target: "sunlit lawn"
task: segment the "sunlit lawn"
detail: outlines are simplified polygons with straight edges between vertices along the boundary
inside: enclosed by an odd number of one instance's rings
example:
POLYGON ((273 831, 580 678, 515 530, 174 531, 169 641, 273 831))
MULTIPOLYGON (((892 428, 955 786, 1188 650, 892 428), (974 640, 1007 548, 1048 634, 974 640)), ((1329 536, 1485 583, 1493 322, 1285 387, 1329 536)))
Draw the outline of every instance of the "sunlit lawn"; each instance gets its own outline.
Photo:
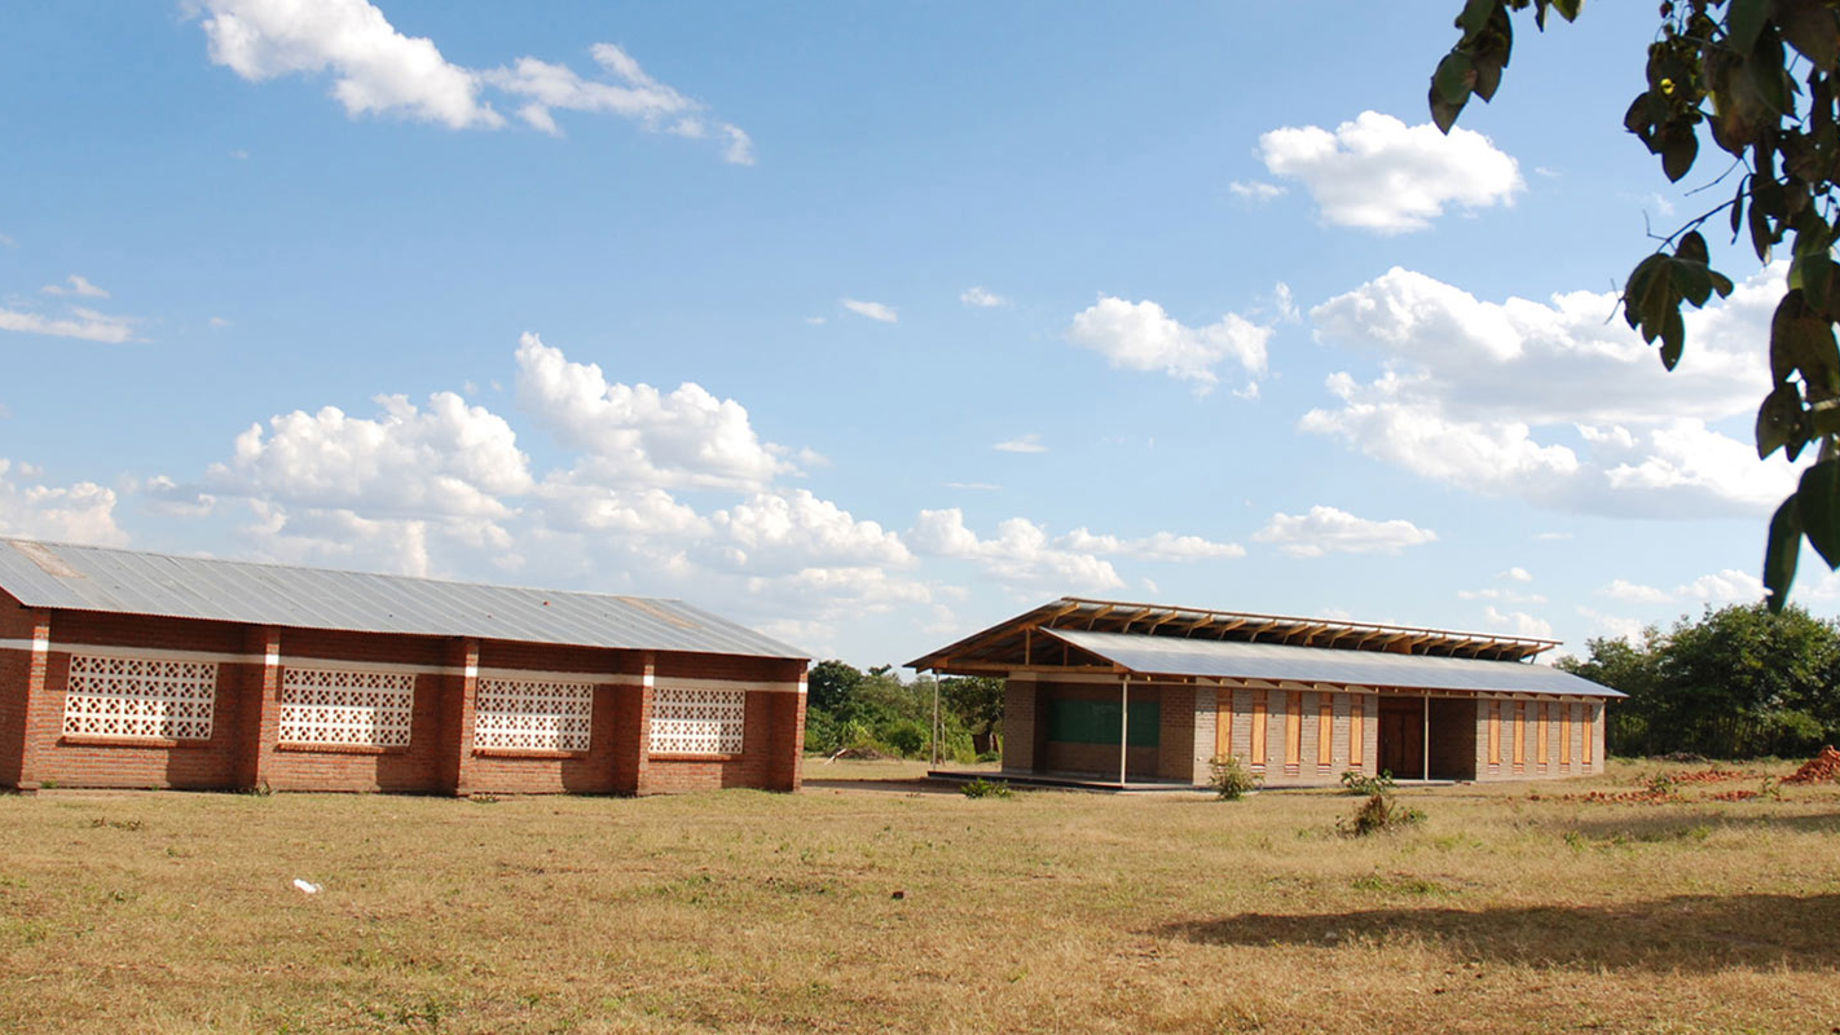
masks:
MULTIPOLYGON (((913 763, 809 763, 802 795, 733 791, 640 800, 536 797, 484 802, 387 796, 48 793, 0 798, 0 1031, 597 1031, 635 1029, 1223 1030, 1404 1032, 1446 1030, 1827 1031, 1840 1021, 1840 789, 1791 787, 1782 799, 1716 803, 1698 797, 1760 781, 1683 787, 1687 802, 1644 806, 1527 799, 1535 784, 1401 792, 1428 820, 1403 834, 1355 840, 1333 832, 1357 801, 1327 792, 1264 793, 1234 804, 1183 793, 1121 797, 1041 791, 982 801, 915 783, 858 781, 922 775, 913 763), (322 885, 315 896, 294 889, 295 877, 322 885)), ((1621 764, 1606 780, 1537 785, 1541 795, 1636 785, 1665 766, 1621 764)))

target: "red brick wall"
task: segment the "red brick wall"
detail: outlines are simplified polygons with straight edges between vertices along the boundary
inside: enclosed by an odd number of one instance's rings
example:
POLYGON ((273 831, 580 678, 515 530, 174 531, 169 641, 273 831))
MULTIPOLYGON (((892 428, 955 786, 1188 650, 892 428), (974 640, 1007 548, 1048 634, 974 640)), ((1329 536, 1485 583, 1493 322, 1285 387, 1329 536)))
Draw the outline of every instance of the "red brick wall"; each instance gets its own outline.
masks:
MULTIPOLYGON (((270 631, 259 627, 177 619, 57 612, 52 617, 52 645, 43 692, 25 709, 31 651, 0 650, 0 784, 32 786, 45 779, 64 786, 230 788, 260 785, 287 790, 532 793, 647 793, 731 786, 798 789, 804 696, 780 689, 748 693, 743 754, 726 760, 649 759, 642 675, 652 656, 637 652, 316 630, 279 630, 278 656, 357 666, 377 662, 430 670, 416 676, 410 745, 397 750, 277 747, 281 679, 263 663, 270 631), (208 741, 98 742, 61 736, 71 644, 205 652, 238 660, 219 660, 212 738, 208 741), (470 651, 488 676, 507 670, 596 675, 590 745, 587 752, 535 754, 477 753, 471 743, 470 699, 462 671, 470 651)), ((782 685, 802 679, 802 661, 660 653, 656 666, 671 675, 782 685)), ((0 599, 0 638, 30 640, 33 617, 10 598, 0 599)))
POLYGON ((23 641, 25 645, 18 649, 0 649, 0 787, 17 787, 20 781, 25 735, 27 689, 32 657, 30 647, 36 621, 35 613, 24 608, 16 599, 0 590, 0 640, 23 641))
MULTIPOLYGON (((446 778, 444 727, 444 676, 428 671, 416 675, 409 746, 390 749, 277 746, 270 739, 261 778, 274 790, 434 792, 451 791, 453 786, 446 778)), ((323 662, 329 667, 361 668, 366 664, 407 665, 436 670, 446 665, 448 640, 435 637, 418 637, 311 630, 281 630, 279 645, 283 670, 272 689, 274 711, 279 712, 281 682, 288 660, 299 659, 301 668, 323 662)), ((245 724, 245 742, 278 736, 278 729, 258 729, 253 721, 245 724)), ((259 707, 248 707, 245 712, 253 719, 259 707)))
POLYGON ((787 791, 799 789, 798 764, 802 750, 805 696, 787 692, 751 692, 746 694, 743 751, 739 755, 717 758, 659 755, 649 755, 639 793, 668 793, 731 787, 749 787, 787 791))
POLYGON ((1026 773, 1034 771, 1037 757, 1035 748, 1037 731, 1037 685, 1034 679, 1011 678, 1005 683, 1002 752, 1002 766, 1005 771, 1026 773))

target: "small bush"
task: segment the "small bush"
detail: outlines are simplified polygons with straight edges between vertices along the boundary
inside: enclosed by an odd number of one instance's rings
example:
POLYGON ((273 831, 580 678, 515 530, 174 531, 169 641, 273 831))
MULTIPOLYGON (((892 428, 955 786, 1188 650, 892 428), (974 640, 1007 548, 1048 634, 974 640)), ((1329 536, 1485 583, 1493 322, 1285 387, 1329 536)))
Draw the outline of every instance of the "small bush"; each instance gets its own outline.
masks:
POLYGON ((1248 770, 1237 756, 1217 756, 1209 761, 1210 785, 1220 800, 1230 801, 1239 799, 1247 793, 1257 789, 1262 779, 1248 770))
POLYGON ((1352 817, 1337 820, 1336 826, 1339 833, 1348 837, 1364 837, 1374 834, 1394 831, 1420 823, 1425 819, 1425 814, 1421 811, 1398 804, 1386 795, 1377 793, 1371 796, 1356 811, 1352 817))
POLYGON ((1396 784, 1389 770, 1383 771, 1378 776, 1369 776, 1355 770, 1349 770, 1341 773, 1340 782, 1349 794, 1357 796, 1368 797, 1378 794, 1389 794, 1395 789, 1396 784))
POLYGON ((917 757, 928 744, 928 730, 919 723, 909 719, 898 719, 877 730, 881 734, 879 738, 903 757, 917 757))
POLYGON ((976 778, 963 784, 960 791, 965 797, 973 799, 990 798, 1006 799, 1012 797, 1013 792, 1007 781, 988 781, 982 778, 976 778))

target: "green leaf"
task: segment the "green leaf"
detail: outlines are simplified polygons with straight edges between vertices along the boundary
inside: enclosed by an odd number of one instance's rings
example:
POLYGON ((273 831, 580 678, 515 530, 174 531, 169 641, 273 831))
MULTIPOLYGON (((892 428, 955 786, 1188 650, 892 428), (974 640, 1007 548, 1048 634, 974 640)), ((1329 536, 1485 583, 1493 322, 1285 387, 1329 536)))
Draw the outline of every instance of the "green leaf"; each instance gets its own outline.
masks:
POLYGON ((1474 68, 1472 59, 1468 54, 1454 50, 1441 60, 1432 78, 1433 93, 1447 104, 1461 106, 1467 101, 1472 89, 1474 68))
POLYGON ((1464 106, 1462 102, 1451 104, 1443 100, 1435 83, 1429 88, 1428 105, 1434 123, 1443 134, 1448 134, 1464 106))
POLYGON ((1698 137, 1692 126, 1680 121, 1672 121, 1663 126, 1658 140, 1664 173, 1671 182, 1678 182, 1690 171, 1696 159, 1699 146, 1698 137))
POLYGON ((1795 498, 1801 527, 1809 541, 1831 568, 1840 568, 1840 460, 1824 460, 1804 470, 1795 498))
POLYGON ((1709 260, 1709 253, 1704 237, 1695 229, 1684 235, 1677 247, 1675 254, 1676 258, 1690 261, 1705 265, 1709 260))
POLYGON ((1740 54, 1749 54, 1754 47, 1766 21, 1770 0, 1731 0, 1726 17, 1726 45, 1740 54))
POLYGON ((1671 372, 1680 361, 1684 346, 1684 320, 1676 307, 1668 313, 1661 327, 1660 335, 1661 341, 1660 356, 1665 368, 1671 372))
POLYGON ((1475 78, 1474 93, 1486 102, 1491 101, 1499 86, 1502 75, 1504 64, 1499 58, 1492 56, 1478 56, 1474 62, 1475 78))
MULTIPOLYGON (((1739 235, 1745 210, 1744 203, 1751 178, 1748 174, 1739 179, 1738 185, 1730 209, 1730 228, 1734 244, 1739 235)), ((1721 292, 1722 296, 1728 292, 1721 292)))
POLYGON ((1797 494, 1792 494, 1777 508, 1770 525, 1764 562, 1763 582, 1768 592, 1767 604, 1772 613, 1780 613, 1787 601, 1789 591, 1795 577, 1803 531, 1801 524, 1797 494))
POLYGON ((1632 272, 1626 282, 1623 300, 1624 315, 1629 328, 1634 329, 1640 325, 1647 294, 1657 277, 1664 276, 1663 267, 1667 260, 1663 254, 1655 253, 1645 258, 1632 272))
POLYGON ((1824 251, 1798 257, 1793 264, 1793 270, 1799 274, 1805 297, 1812 311, 1824 314, 1834 312, 1834 303, 1840 300, 1834 296, 1835 264, 1830 255, 1824 251))
POLYGON ((1456 19, 1455 25, 1467 34, 1475 34, 1481 32, 1486 26, 1497 5, 1498 0, 1467 0, 1463 10, 1456 19))
POLYGON ((1803 412, 1800 393, 1792 383, 1780 383, 1765 399, 1758 412, 1755 428, 1756 444, 1759 460, 1765 459, 1777 450, 1789 444, 1797 435, 1802 422, 1803 412))
POLYGON ((1582 5, 1581 0, 1551 0, 1551 7, 1559 12, 1567 22, 1575 21, 1580 11, 1582 5))
POLYGON ((1754 249, 1759 261, 1768 263, 1773 243, 1773 233, 1770 227, 1768 212, 1754 199, 1748 214, 1748 220, 1751 239, 1754 249))
POLYGON ((1801 373, 1810 402, 1833 397, 1840 391, 1840 347, 1836 343, 1833 324, 1810 309, 1803 291, 1793 289, 1785 294, 1772 319, 1770 347, 1770 358, 1773 383, 1783 383, 1795 372, 1801 373))
POLYGON ((1776 0, 1775 7, 1776 20, 1786 41, 1823 71, 1833 72, 1840 57, 1840 22, 1836 21, 1834 12, 1819 0, 1776 0))

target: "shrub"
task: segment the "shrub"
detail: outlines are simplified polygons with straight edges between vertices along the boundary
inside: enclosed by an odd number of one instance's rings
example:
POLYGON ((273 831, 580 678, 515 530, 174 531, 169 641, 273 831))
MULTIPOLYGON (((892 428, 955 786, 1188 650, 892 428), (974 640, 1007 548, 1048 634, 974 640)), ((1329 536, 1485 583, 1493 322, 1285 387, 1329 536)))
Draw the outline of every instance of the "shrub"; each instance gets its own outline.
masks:
POLYGON ((878 732, 881 740, 903 757, 913 757, 919 755, 928 742, 928 732, 926 728, 914 720, 898 719, 883 726, 878 732))
POLYGON ((988 798, 1012 798, 1012 790, 1006 781, 987 781, 980 777, 964 783, 961 787, 961 792, 965 797, 973 799, 988 798))
POLYGON ((1374 795, 1391 793, 1395 788, 1396 784, 1389 770, 1383 771, 1378 776, 1369 776, 1355 770, 1349 770, 1341 773, 1340 782, 1349 794, 1366 797, 1370 797, 1374 795))
POLYGON ((1422 822, 1426 815, 1421 811, 1398 804, 1385 794, 1375 793, 1368 798, 1352 817, 1337 820, 1336 826, 1339 833, 1349 837, 1364 837, 1373 834, 1395 831, 1422 822))
POLYGON ((1220 800, 1237 800, 1247 793, 1257 789, 1262 779, 1248 770, 1237 756, 1215 756, 1209 763, 1210 774, 1210 785, 1220 800))
POLYGON ((840 742, 840 725, 831 713, 823 709, 815 707, 808 707, 806 716, 805 739, 804 750, 830 755, 845 745, 840 742))

